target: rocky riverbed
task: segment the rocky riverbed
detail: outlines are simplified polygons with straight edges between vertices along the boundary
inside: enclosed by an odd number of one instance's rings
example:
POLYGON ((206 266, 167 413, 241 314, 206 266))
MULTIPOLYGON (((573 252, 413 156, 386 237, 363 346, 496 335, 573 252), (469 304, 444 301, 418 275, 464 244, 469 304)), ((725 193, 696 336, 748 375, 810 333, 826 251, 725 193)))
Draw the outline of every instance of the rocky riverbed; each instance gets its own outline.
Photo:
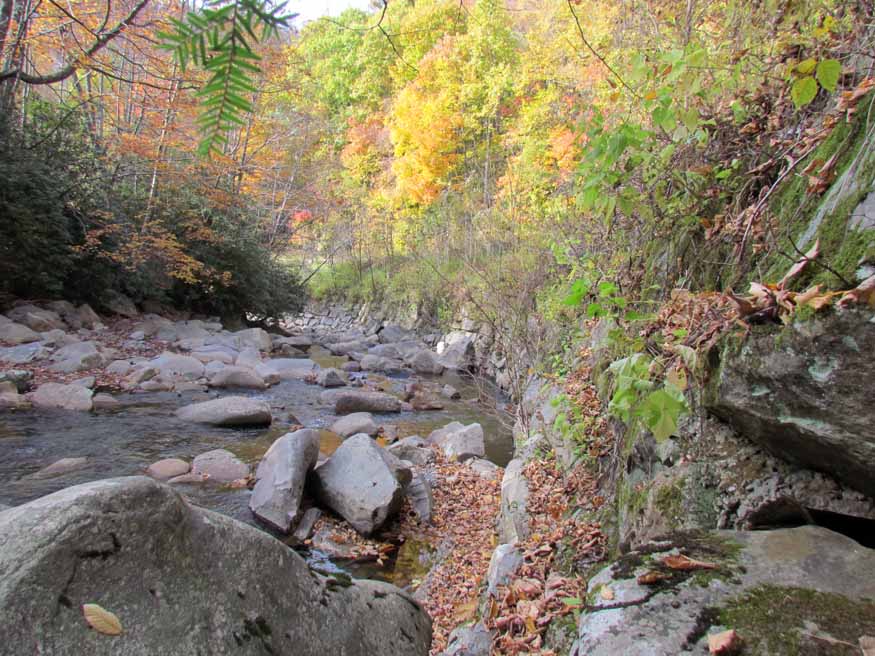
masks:
MULTIPOLYGON (((435 566, 458 558, 461 590, 438 588, 417 598, 438 617, 439 646, 455 621, 449 612, 476 590, 488 563, 503 467, 514 450, 501 393, 489 383, 469 376, 452 350, 441 357, 413 334, 393 325, 371 331, 269 333, 259 328, 228 331, 216 320, 177 320, 152 314, 100 317, 85 305, 21 303, 0 318, 0 450, 0 504, 17 507, 2 514, 6 522, 21 522, 44 503, 63 516, 65 505, 120 495, 162 496, 171 506, 176 498, 257 527, 300 551, 319 575, 346 581, 349 575, 394 582, 413 594, 435 566), (155 492, 136 480, 116 477, 145 475, 168 485, 168 492, 155 492), (465 560, 472 545, 484 555, 465 560)), ((415 640, 396 653, 421 653, 421 640, 415 640)), ((26 554, 9 553, 10 563, 26 560, 26 554)), ((82 521, 102 522, 99 510, 82 521)))

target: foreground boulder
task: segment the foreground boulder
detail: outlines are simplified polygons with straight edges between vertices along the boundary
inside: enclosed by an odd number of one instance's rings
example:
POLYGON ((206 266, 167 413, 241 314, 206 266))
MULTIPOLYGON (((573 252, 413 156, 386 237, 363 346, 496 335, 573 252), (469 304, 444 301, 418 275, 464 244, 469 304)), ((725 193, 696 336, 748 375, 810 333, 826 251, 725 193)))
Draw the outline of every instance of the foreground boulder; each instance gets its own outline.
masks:
POLYGON ((41 336, 35 331, 24 325, 12 322, 0 324, 0 342, 5 342, 15 345, 39 341, 41 336))
POLYGON ((380 529, 390 517, 397 513, 403 501, 403 493, 392 466, 383 455, 381 447, 364 433, 348 438, 326 462, 315 469, 314 476, 317 495, 323 503, 343 517, 358 531, 364 535, 370 535, 380 529))
POLYGON ((871 496, 875 496, 875 408, 872 402, 872 382, 875 378, 875 328, 871 321, 871 311, 846 311, 798 322, 779 330, 757 331, 741 345, 728 344, 722 351, 720 366, 709 392, 708 408, 738 429, 740 433, 764 446, 780 457, 823 472, 871 496))
POLYGON ((258 518, 285 534, 297 523, 307 474, 316 463, 319 455, 319 432, 311 429, 303 429, 284 435, 276 440, 265 454, 256 471, 256 484, 250 498, 249 507, 258 518))
POLYGON ((187 405, 177 410, 176 415, 182 420, 219 426, 228 426, 233 427, 270 425, 272 418, 269 403, 248 397, 236 396, 230 396, 204 402, 187 405))
POLYGON ((209 654, 213 656, 280 654, 319 656, 325 654, 411 656, 428 654, 431 636, 430 621, 418 605, 397 588, 377 581, 336 580, 313 573, 299 555, 267 534, 222 515, 194 507, 169 487, 142 476, 105 480, 69 488, 0 514, 0 654, 71 654, 145 656, 161 654, 209 654), (83 617, 82 604, 96 604, 117 615, 123 631, 115 637, 91 629, 83 617))
POLYGON ((256 367, 257 373, 266 378, 272 375, 277 376, 282 380, 304 380, 317 373, 320 367, 313 361, 307 358, 278 358, 266 361, 256 367))

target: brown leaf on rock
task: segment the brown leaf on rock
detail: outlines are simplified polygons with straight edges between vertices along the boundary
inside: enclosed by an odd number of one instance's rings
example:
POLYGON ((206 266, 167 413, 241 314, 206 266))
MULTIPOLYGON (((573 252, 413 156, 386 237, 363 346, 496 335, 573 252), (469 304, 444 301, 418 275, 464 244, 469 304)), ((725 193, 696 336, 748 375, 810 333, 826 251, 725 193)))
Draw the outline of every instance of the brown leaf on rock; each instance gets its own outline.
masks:
POLYGON ((855 288, 845 293, 837 304, 841 307, 846 307, 855 304, 861 304, 875 307, 875 274, 866 279, 855 288))
POLYGON ((614 592, 611 588, 607 586, 603 586, 600 591, 600 597, 606 601, 610 601, 614 600, 615 596, 614 592))
POLYGON ((708 636, 709 654, 720 654, 724 656, 729 656, 738 652, 741 646, 741 639, 733 628, 726 631, 708 636))
POLYGON ((715 569, 719 566, 713 563, 695 560, 683 555, 669 555, 662 559, 662 564, 671 569, 681 571, 689 571, 707 569, 715 569))
POLYGON ((638 576, 636 580, 639 585, 655 585, 660 582, 672 578, 669 574, 653 570, 638 576))
POLYGON ((809 262, 817 258, 820 254, 820 245, 819 238, 808 252, 793 264, 781 280, 777 286, 781 289, 785 288, 787 283, 802 272, 807 266, 809 262))
POLYGON ((83 614, 86 621, 94 630, 105 635, 116 636, 122 634, 122 626, 117 616, 113 613, 96 604, 84 604, 82 607, 83 614))

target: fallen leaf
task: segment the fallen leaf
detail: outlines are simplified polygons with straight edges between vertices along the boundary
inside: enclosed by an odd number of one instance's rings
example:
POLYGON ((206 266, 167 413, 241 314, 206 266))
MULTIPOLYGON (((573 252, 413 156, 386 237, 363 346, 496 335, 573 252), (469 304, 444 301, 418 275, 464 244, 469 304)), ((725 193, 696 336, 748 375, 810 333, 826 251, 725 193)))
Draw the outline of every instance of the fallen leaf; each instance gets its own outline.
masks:
POLYGON ((783 289, 789 281, 800 273, 805 269, 809 262, 817 258, 820 253, 820 247, 819 240, 817 240, 810 250, 801 258, 791 267, 779 283, 779 288, 783 289))
POLYGON ((735 653, 739 650, 741 641, 734 628, 726 631, 708 636, 709 653, 714 654, 720 654, 727 655, 735 653))
POLYGON ((603 586, 600 591, 600 597, 604 600, 609 601, 614 600, 615 596, 613 590, 607 586, 603 586))
POLYGON ((844 294, 839 302, 839 307, 845 307, 851 304, 862 304, 875 306, 875 274, 865 280, 854 289, 849 291, 844 294))
POLYGON ((654 585, 664 580, 671 578, 668 574, 656 571, 650 571, 637 577, 637 583, 640 585, 654 585))
POLYGON ((107 635, 116 636, 122 634, 122 626, 117 616, 96 604, 84 604, 82 607, 84 617, 87 623, 94 629, 100 633, 107 635))
POLYGON ((717 564, 695 560, 683 555, 668 555, 662 561, 663 564, 673 570, 688 571, 703 569, 717 569, 717 564))

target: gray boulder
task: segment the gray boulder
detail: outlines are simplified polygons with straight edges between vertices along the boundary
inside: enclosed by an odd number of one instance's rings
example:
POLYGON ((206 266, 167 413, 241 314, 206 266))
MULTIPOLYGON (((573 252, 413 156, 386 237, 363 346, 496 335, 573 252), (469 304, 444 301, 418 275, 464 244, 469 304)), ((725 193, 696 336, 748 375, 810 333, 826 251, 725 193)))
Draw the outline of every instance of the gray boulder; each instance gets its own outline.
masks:
POLYGON ((492 649, 493 632, 489 631, 481 622, 471 626, 461 626, 457 628, 450 634, 447 647, 439 656, 490 656, 492 649))
POLYGON ((103 365, 104 359, 100 352, 96 343, 92 341, 82 341, 73 343, 63 347, 52 354, 51 358, 56 363, 49 368, 54 371, 69 373, 95 368, 103 365))
POLYGON ((500 543, 507 543, 523 542, 528 536, 530 532, 528 511, 527 506, 529 492, 527 480, 523 472, 524 462, 519 459, 512 459, 507 466, 501 484, 501 490, 500 507, 497 527, 500 543))
POLYGON ((34 305, 29 304, 17 306, 6 315, 13 321, 25 325, 29 328, 37 332, 45 332, 57 329, 63 330, 67 327, 62 319, 56 312, 38 307, 34 305))
POLYGON ((409 482, 403 486, 403 492, 420 521, 426 524, 430 524, 434 503, 431 486, 427 479, 420 474, 414 474, 409 482))
POLYGON ((825 473, 871 496, 875 495, 875 406, 872 402, 872 382, 875 378, 875 332, 870 311, 849 310, 795 322, 781 329, 755 331, 742 345, 726 344, 721 355, 719 368, 712 378, 707 404, 711 411, 734 426, 740 433, 785 459, 825 473))
POLYGON ((347 383, 347 378, 345 373, 334 368, 328 368, 320 370, 315 381, 324 388, 345 386, 347 383))
POLYGON ((363 535, 370 535, 379 530, 389 518, 398 512, 403 501, 403 491, 392 469, 382 453, 382 449, 368 435, 360 434, 349 438, 334 452, 329 459, 315 469, 313 477, 318 498, 326 505, 340 515, 363 535))
POLYGON ((299 516, 306 476, 316 463, 319 453, 319 432, 311 429, 303 429, 285 435, 277 439, 266 453, 260 463, 255 474, 256 483, 249 501, 249 507, 258 518, 284 533, 288 533, 295 524, 299 516))
POLYGON ((156 369, 156 376, 165 382, 188 381, 194 381, 204 376, 204 364, 195 358, 169 352, 165 352, 145 364, 147 368, 156 369))
POLYGON ((0 324, 0 342, 4 342, 16 345, 39 341, 41 338, 37 332, 26 326, 15 322, 8 322, 10 323, 0 324))
MULTIPOLYGON (((82 327, 89 329, 96 329, 102 326, 102 323, 98 314, 87 304, 82 304, 77 310, 78 319, 82 327)), ((72 323, 70 327, 75 327, 72 323)))
POLYGON ((330 426, 329 430, 345 438, 360 433, 364 433, 370 436, 376 435, 378 431, 378 427, 374 421, 372 415, 367 412, 355 412, 339 419, 330 426))
POLYGON ((0 348, 0 361, 6 362, 12 364, 24 364, 45 359, 51 355, 51 350, 45 347, 40 343, 36 342, 32 342, 10 347, 0 348))
POLYGON ((86 457, 67 457, 59 460, 43 468, 30 476, 37 479, 48 478, 80 470, 89 466, 89 459, 86 457))
POLYGON ((491 557, 487 572, 487 594, 498 597, 498 587, 506 585, 524 560, 522 552, 515 543, 500 544, 494 551, 491 557))
POLYGON ((269 352, 272 346, 271 336, 264 330, 260 328, 251 328, 236 332, 234 335, 239 339, 241 344, 246 346, 250 346, 259 350, 269 352))
POLYGON ((4 381, 0 383, 0 409, 13 409, 27 407, 27 400, 23 395, 19 394, 17 387, 12 381, 4 381))
POLYGON ((277 376, 282 380, 304 380, 317 373, 320 368, 315 362, 308 358, 279 358, 266 361, 256 367, 256 372, 265 377, 272 374, 277 376))
POLYGON ((186 474, 190 471, 191 467, 188 462, 177 458, 166 458, 151 464, 146 470, 147 475, 158 480, 165 481, 186 474))
POLYGON ((225 449, 217 449, 195 456, 191 466, 191 473, 217 483, 229 483, 246 477, 250 474, 249 467, 233 454, 225 449))
POLYGON ((464 427, 456 421, 443 428, 432 432, 429 437, 429 442, 439 447, 448 459, 462 461, 476 457, 481 457, 485 455, 485 446, 483 429, 477 422, 464 427))
POLYGON ((401 412, 401 403, 398 398, 389 394, 378 392, 350 391, 343 391, 334 398, 335 414, 342 415, 358 412, 388 413, 401 412))
POLYGON ((363 371, 376 371, 386 373, 398 373, 404 370, 404 364, 402 360, 367 354, 360 361, 360 366, 363 371))
POLYGON ((428 441, 419 436, 410 436, 400 440, 386 448, 386 450, 402 460, 406 460, 420 466, 425 465, 433 461, 435 457, 433 452, 428 446, 428 441))
POLYGON ((176 411, 176 415, 182 420, 219 426, 258 426, 269 425, 272 420, 271 410, 268 403, 247 397, 235 396, 230 396, 185 406, 176 411))
POLYGON ((436 348, 441 362, 447 369, 468 370, 474 366, 476 334, 464 331, 455 331, 446 335, 436 348))
POLYGON ((209 654, 213 656, 253 656, 267 654, 426 656, 431 641, 430 621, 418 605, 397 588, 381 582, 324 577, 311 571, 299 555, 263 531, 190 504, 171 488, 144 477, 105 480, 73 487, 5 511, 0 516, 0 639, 0 654, 71 654, 145 656, 164 654, 209 654), (117 615, 123 630, 119 636, 104 635, 90 628, 83 618, 82 604, 94 603, 117 615))
POLYGON ((439 375, 444 371, 445 367, 436 354, 429 350, 421 350, 412 357, 407 360, 408 364, 412 367, 415 372, 422 374, 439 375))
POLYGON ((66 385, 58 383, 45 383, 37 388, 34 392, 29 395, 31 401, 35 407, 60 409, 76 411, 90 411, 93 406, 92 397, 93 393, 91 389, 80 385, 66 385))
POLYGON ((265 389, 267 385, 264 379, 254 371, 248 367, 234 366, 226 366, 221 369, 211 376, 208 383, 210 387, 225 388, 232 387, 258 389, 265 389))
POLYGON ((380 342, 385 344, 403 341, 408 339, 412 336, 411 332, 396 324, 388 324, 380 330, 378 336, 380 342))

